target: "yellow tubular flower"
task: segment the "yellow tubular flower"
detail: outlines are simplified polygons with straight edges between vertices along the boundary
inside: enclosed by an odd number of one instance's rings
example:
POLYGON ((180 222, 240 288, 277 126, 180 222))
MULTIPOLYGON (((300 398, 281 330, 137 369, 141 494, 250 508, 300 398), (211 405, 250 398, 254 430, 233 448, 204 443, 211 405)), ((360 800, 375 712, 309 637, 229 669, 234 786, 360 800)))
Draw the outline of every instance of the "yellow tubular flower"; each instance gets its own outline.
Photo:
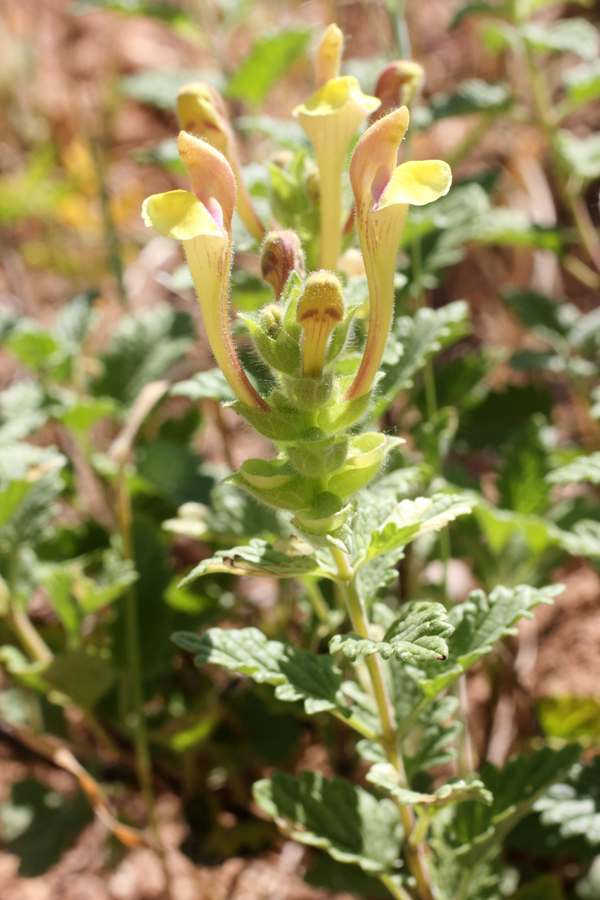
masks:
POLYGON ((324 269, 336 269, 338 261, 341 238, 342 175, 350 142, 364 118, 379 108, 380 102, 377 98, 363 94, 357 80, 350 76, 331 78, 305 102, 292 111, 313 143, 321 180, 321 246, 320 267, 324 269))
POLYGON ((192 192, 178 190, 151 196, 144 201, 142 213, 145 223, 162 235, 182 241, 199 300, 208 339, 214 356, 236 396, 246 405, 255 409, 266 410, 270 409, 250 383, 241 365, 234 346, 229 325, 228 302, 232 247, 231 223, 236 197, 235 179, 232 170, 224 156, 205 141, 181 131, 178 142, 179 153, 190 175, 192 192))
POLYGON ((369 289, 370 311, 369 329, 363 358, 357 374, 346 396, 347 400, 361 396, 369 391, 379 368, 392 322, 394 303, 394 276, 397 251, 409 204, 424 205, 446 194, 451 186, 451 170, 445 162, 437 160, 408 162, 396 167, 398 149, 408 126, 409 114, 406 107, 401 107, 371 125, 360 139, 353 154, 350 166, 350 179, 356 202, 356 221, 369 289))
POLYGON ((303 357, 303 376, 308 377, 318 377, 322 374, 329 338, 334 327, 342 321, 344 316, 344 299, 341 283, 334 273, 326 271, 316 271, 308 277, 298 301, 296 319, 303 329, 302 353, 303 357))
POLYGON ((183 130, 206 140, 226 157, 234 173, 238 188, 237 201, 237 210, 248 231, 257 241, 262 241, 266 231, 256 213, 241 174, 241 166, 235 137, 223 99, 216 89, 204 82, 193 82, 183 86, 178 92, 177 101, 177 113, 180 124, 183 130))
POLYGON ((343 35, 337 24, 331 24, 326 30, 321 40, 315 56, 315 82, 317 89, 328 81, 339 76, 342 52, 343 50, 343 35))

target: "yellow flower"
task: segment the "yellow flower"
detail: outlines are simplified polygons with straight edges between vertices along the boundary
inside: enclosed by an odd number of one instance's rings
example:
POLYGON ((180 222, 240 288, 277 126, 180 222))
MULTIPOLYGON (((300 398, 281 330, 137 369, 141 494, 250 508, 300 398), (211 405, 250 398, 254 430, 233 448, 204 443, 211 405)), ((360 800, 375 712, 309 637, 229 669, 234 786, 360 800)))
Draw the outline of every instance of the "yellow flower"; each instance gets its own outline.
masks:
POLYGON ((326 30, 319 44, 315 57, 315 83, 317 87, 320 87, 330 80, 339 76, 340 67, 343 48, 343 35, 337 24, 331 24, 326 30))
POLYGON ((256 213, 241 174, 241 166, 235 137, 224 102, 218 91, 209 84, 202 82, 193 82, 185 85, 179 90, 177 98, 177 113, 181 128, 191 134, 204 139, 223 154, 229 163, 234 173, 238 187, 237 210, 248 231, 259 242, 264 238, 265 230, 256 213))
POLYGON ((438 160, 412 161, 396 166, 398 149, 408 126, 409 114, 405 106, 386 115, 369 127, 357 144, 350 165, 350 178, 356 204, 356 221, 369 289, 370 308, 369 327, 364 356, 357 374, 347 394, 346 400, 361 396, 369 391, 379 368, 392 321, 394 305, 394 293, 393 284, 397 251, 409 204, 424 205, 446 195, 451 185, 451 171, 446 163, 438 160))
POLYGON ((144 201, 142 212, 145 223, 162 235, 182 241, 198 296, 208 339, 215 358, 232 389, 240 400, 251 408, 265 410, 270 409, 250 383, 241 365, 234 346, 229 325, 228 301, 232 246, 231 223, 235 204, 236 188, 234 175, 225 157, 208 143, 182 131, 178 140, 179 153, 189 173, 192 191, 177 190, 151 196, 144 201))
POLYGON ((330 79, 305 102, 297 107, 293 112, 313 144, 321 177, 321 246, 320 267, 326 269, 336 269, 340 250, 341 238, 342 175, 350 143, 364 118, 379 108, 380 102, 377 98, 363 94, 357 80, 349 75, 330 79))
POLYGON ((318 377, 322 374, 329 338, 334 327, 343 320, 345 303, 341 283, 334 273, 326 271, 316 271, 308 277, 298 301, 296 319, 303 329, 302 353, 303 357, 303 376, 308 377, 318 377))

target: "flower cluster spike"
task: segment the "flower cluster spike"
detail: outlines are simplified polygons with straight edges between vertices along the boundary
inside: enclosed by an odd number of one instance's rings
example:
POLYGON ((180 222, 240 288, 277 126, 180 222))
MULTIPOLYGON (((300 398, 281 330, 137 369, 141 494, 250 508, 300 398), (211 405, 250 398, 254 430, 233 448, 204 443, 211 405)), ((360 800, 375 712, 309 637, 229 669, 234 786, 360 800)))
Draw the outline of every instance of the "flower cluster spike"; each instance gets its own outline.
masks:
POLYGON ((182 241, 199 300, 208 339, 213 353, 229 384, 241 402, 252 409, 268 410, 268 406, 250 383, 241 365, 234 346, 229 325, 228 306, 232 243, 231 225, 236 196, 236 183, 231 167, 223 155, 207 142, 182 131, 178 140, 179 153, 189 174, 192 191, 177 190, 150 196, 143 204, 143 217, 146 224, 161 234, 182 241))
POLYGON ((401 105, 409 107, 417 94, 421 90, 424 80, 424 71, 421 65, 411 60, 397 60, 387 65, 380 73, 375 90, 375 95, 381 102, 381 106, 378 112, 378 117, 385 115, 401 105))
POLYGON ((223 154, 232 168, 237 184, 237 210, 248 231, 256 240, 262 241, 266 232, 254 208, 241 174, 241 168, 236 139, 229 119, 224 101, 217 90, 206 82, 192 82, 183 86, 179 91, 177 97, 177 113, 181 128, 191 134, 204 139, 223 154))
POLYGON ((286 284, 292 272, 297 272, 300 277, 305 277, 305 262, 300 240, 295 231, 287 230, 270 232, 266 235, 261 252, 261 277, 272 287, 276 300, 280 299, 286 284))
POLYGON ((359 141, 354 151, 350 166, 350 179, 356 203, 356 221, 368 284, 370 309, 369 328, 364 355, 357 374, 346 395, 346 400, 361 396, 370 390, 379 368, 391 326, 394 306, 394 276, 397 251, 409 204, 424 205, 445 195, 451 186, 451 170, 445 162, 437 160, 407 162, 397 166, 397 154, 409 122, 408 108, 401 107, 380 119, 368 128, 359 141))

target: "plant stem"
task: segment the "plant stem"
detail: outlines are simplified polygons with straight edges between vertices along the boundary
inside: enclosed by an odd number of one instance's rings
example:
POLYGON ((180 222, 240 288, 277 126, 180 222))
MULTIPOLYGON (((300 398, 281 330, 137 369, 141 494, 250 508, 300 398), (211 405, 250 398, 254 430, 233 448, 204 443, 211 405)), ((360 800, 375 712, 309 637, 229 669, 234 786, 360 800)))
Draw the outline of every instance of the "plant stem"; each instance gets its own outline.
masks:
MULTIPOLYGON (((146 720, 143 708, 143 676, 141 659, 137 594, 134 587, 130 586, 125 597, 125 633, 127 664, 127 681, 129 689, 129 699, 134 719, 134 737, 137 774, 144 800, 157 854, 161 864, 165 885, 165 896, 171 900, 170 880, 165 851, 159 828, 152 778, 152 767, 146 720)), ((125 559, 134 562, 134 551, 132 533, 132 520, 131 499, 124 471, 124 465, 121 463, 117 485, 117 515, 125 559)))
POLYGON ((11 551, 9 559, 8 592, 8 622, 30 657, 38 662, 49 663, 53 658, 53 653, 40 635, 23 609, 19 606, 17 598, 17 585, 19 561, 19 547, 14 547, 11 551))
POLYGON ((383 875, 379 876, 380 880, 387 888, 393 897, 397 900, 412 900, 410 894, 399 884, 394 881, 391 877, 392 876, 383 875))
POLYGON ((581 244, 587 253, 596 270, 600 273, 600 240, 585 203, 578 191, 574 190, 565 171, 565 164, 557 149, 555 137, 556 117, 541 71, 536 65, 532 51, 527 45, 523 45, 522 53, 529 79, 537 121, 547 141, 550 154, 550 160, 561 198, 568 211, 577 231, 581 244))
POLYGON ((314 610, 315 614, 321 623, 325 624, 329 624, 329 609, 317 584, 315 579, 308 577, 303 580, 303 582, 306 592, 314 610))
MULTIPOLYGON (((403 760, 398 750, 398 741, 394 714, 388 692, 379 655, 375 655, 365 658, 371 681, 374 695, 380 718, 382 730, 380 741, 388 759, 398 774, 399 783, 404 787, 408 786, 403 760)), ((369 623, 356 586, 356 577, 345 553, 337 548, 331 546, 330 551, 338 572, 338 583, 343 594, 348 612, 354 631, 365 639, 371 640, 369 623)), ((420 900, 433 900, 429 876, 425 863, 425 847, 423 843, 413 844, 410 840, 416 820, 411 806, 396 802, 405 836, 404 849, 408 866, 417 883, 417 892, 420 900)))

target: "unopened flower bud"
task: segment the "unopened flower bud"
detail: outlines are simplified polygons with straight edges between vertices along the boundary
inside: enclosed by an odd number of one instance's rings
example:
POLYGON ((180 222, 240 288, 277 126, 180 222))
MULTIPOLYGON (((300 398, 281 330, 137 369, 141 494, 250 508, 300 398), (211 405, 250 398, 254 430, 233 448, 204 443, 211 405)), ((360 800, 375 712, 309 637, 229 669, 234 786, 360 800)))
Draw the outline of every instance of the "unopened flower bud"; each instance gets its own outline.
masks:
POLYGON ((333 24, 327 28, 321 39, 315 58, 315 83, 317 87, 320 87, 330 79, 339 77, 341 59, 343 47, 343 34, 337 25, 333 24))
POLYGON ((279 300, 291 273, 295 271, 303 278, 305 273, 304 256, 298 235, 291 229, 268 233, 263 244, 261 259, 261 277, 272 287, 276 299, 279 300))
POLYGON ((303 328, 303 376, 308 377, 318 377, 322 374, 328 342, 333 328, 343 320, 345 306, 341 283, 334 273, 327 271, 319 271, 309 275, 297 304, 296 320, 303 328))
POLYGON ((248 231, 257 240, 262 240, 265 230, 255 211, 249 194, 242 178, 240 161, 235 137, 223 99, 217 90, 205 82, 193 82, 183 86, 178 92, 177 101, 177 113, 182 129, 197 137, 202 138, 221 152, 230 164, 237 183, 237 210, 248 231))
POLYGON ((386 66, 380 74, 374 94, 381 101, 381 105, 377 112, 377 119, 400 106, 409 106, 422 86, 424 79, 424 70, 418 63, 408 60, 398 60, 386 66))
POLYGON ((272 304, 263 309, 260 318, 260 326, 270 339, 275 339, 280 331, 283 319, 283 312, 282 307, 272 304))

